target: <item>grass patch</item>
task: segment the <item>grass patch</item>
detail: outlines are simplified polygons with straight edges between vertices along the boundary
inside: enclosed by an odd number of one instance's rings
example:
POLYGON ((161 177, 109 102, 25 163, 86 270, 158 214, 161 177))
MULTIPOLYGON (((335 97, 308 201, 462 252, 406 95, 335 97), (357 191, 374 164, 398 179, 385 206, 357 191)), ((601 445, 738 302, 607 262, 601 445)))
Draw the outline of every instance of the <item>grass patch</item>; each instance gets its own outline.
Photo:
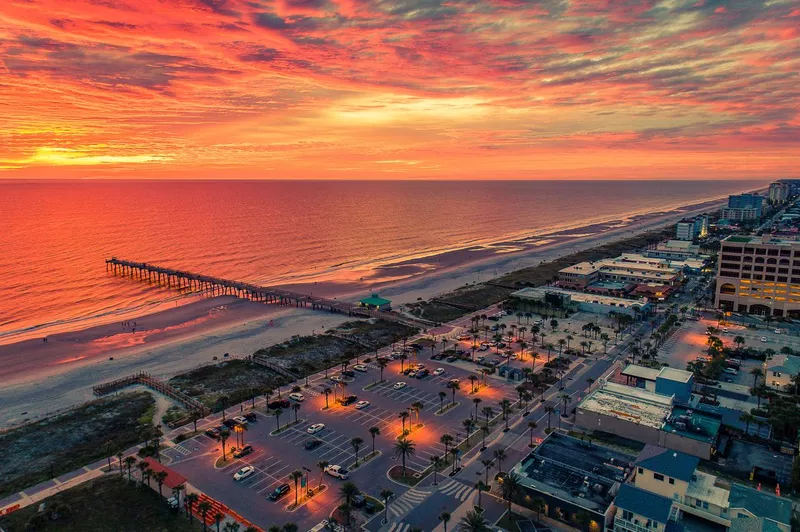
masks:
POLYGON ((506 530, 519 530, 517 523, 521 521, 526 521, 531 520, 524 516, 516 514, 515 513, 506 511, 501 518, 497 522, 495 526, 499 527, 506 530))
POLYGON ((460 402, 456 401, 455 403, 449 403, 436 411, 434 415, 442 415, 446 413, 448 411, 460 405, 460 402))
POLYGON ((399 483, 412 487, 417 485, 425 476, 409 467, 406 467, 406 474, 403 475, 401 465, 395 465, 388 472, 390 478, 399 483))
POLYGON ((281 426, 281 427, 274 430, 269 434, 272 436, 278 435, 286 430, 294 426, 304 422, 304 418, 299 418, 298 420, 290 422, 281 426))
POLYGON ((348 468, 351 472, 356 470, 375 458, 381 455, 381 451, 375 451, 374 453, 370 453, 364 457, 360 459, 358 463, 351 464, 348 468))
POLYGON ((51 478, 51 467, 56 476, 69 472, 97 460, 111 456, 145 440, 151 425, 145 424, 149 419, 151 423, 156 404, 151 394, 143 390, 95 400, 69 412, 11 430, 0 435, 0 456, 4 457, 0 464, 0 497, 12 494, 51 478))
POLYGON ((236 359, 225 361, 215 365, 208 365, 174 377, 169 380, 169 384, 190 396, 199 400, 213 411, 221 411, 220 398, 227 397, 226 406, 235 405, 249 399, 266 387, 275 388, 286 383, 288 379, 265 367, 247 360, 236 359))
POLYGON ((168 425, 175 422, 180 420, 184 420, 188 418, 188 412, 181 407, 176 405, 171 405, 162 416, 161 423, 168 425))
POLYGON ((368 385, 363 388, 363 391, 369 391, 381 384, 385 382, 386 382, 385 378, 384 380, 374 382, 368 385))
MULTIPOLYGON (((67 514, 53 521, 44 516, 44 525, 33 530, 61 532, 115 532, 125 530, 144 530, 156 532, 174 532, 197 531, 202 527, 196 522, 189 522, 184 513, 171 512, 165 504, 159 501, 158 493, 153 490, 140 488, 116 476, 106 476, 87 482, 45 499, 47 510, 61 509, 67 514)), ((0 527, 13 532, 26 530, 26 524, 37 514, 38 504, 34 504, 0 519, 0 527)))

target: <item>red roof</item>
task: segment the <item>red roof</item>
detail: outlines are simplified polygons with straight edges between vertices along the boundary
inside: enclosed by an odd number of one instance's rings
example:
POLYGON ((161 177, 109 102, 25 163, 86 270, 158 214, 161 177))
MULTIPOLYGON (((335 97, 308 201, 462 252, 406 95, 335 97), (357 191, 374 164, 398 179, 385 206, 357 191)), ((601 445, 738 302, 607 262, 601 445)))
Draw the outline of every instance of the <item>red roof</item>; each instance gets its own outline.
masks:
POLYGON ((163 484, 165 486, 169 489, 173 489, 176 487, 185 483, 187 479, 151 457, 146 457, 144 460, 153 472, 165 471, 168 474, 163 484))

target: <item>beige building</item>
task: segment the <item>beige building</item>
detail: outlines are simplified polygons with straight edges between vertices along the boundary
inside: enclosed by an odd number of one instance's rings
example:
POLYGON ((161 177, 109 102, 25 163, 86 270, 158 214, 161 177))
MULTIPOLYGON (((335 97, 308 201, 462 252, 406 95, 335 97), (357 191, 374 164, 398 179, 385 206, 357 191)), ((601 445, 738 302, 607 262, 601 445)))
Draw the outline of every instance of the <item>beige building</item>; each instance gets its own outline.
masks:
POLYGON ((800 373, 800 357, 791 355, 777 354, 770 359, 764 362, 763 367, 765 386, 779 390, 785 390, 789 387, 794 386, 793 378, 800 373))
POLYGON ((624 254, 616 258, 604 259, 593 262, 583 262, 559 270, 559 281, 572 287, 582 289, 597 281, 605 281, 640 284, 653 283, 665 285, 675 285, 682 277, 682 268, 684 264, 674 265, 669 260, 650 257, 638 254, 624 254))
POLYGON ((777 317, 800 318, 800 241, 777 239, 767 234, 762 236, 730 236, 722 241, 717 273, 716 304, 721 310, 777 317))

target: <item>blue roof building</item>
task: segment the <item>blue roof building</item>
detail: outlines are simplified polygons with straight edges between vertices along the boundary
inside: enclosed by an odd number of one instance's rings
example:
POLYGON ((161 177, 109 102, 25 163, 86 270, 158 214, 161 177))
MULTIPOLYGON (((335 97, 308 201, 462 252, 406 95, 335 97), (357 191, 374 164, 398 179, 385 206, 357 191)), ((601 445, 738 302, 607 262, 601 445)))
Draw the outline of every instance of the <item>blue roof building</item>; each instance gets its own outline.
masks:
POLYGON ((656 473, 679 479, 685 482, 690 482, 699 462, 699 458, 676 451, 648 444, 640 453, 635 463, 639 467, 647 469, 656 473))
POLYGON ((673 502, 669 499, 660 495, 641 489, 629 484, 623 484, 620 488, 615 499, 615 504, 617 508, 617 513, 615 519, 615 530, 629 530, 631 524, 654 530, 664 530, 670 518, 673 502))
POLYGON ((729 500, 729 513, 732 519, 737 518, 745 519, 750 518, 764 518, 780 528, 788 532, 790 530, 792 511, 792 504, 789 499, 776 496, 768 492, 759 490, 740 484, 735 483, 731 485, 729 500))

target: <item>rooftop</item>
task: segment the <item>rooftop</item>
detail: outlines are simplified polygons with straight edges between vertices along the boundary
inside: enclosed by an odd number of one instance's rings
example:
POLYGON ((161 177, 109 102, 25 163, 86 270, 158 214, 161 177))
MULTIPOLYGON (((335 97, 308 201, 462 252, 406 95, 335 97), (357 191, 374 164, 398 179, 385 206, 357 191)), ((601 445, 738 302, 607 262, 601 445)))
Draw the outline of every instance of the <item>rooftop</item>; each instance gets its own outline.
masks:
POLYGON ((672 409, 672 413, 664 424, 661 430, 678 434, 682 436, 701 441, 708 442, 712 442, 716 441, 722 422, 721 416, 681 406, 676 406, 672 409))
POLYGON ((620 488, 615 499, 615 505, 623 509, 664 524, 668 522, 672 504, 671 500, 662 496, 636 487, 630 484, 623 484, 620 488))
POLYGON ((634 457, 606 447, 554 432, 549 435, 537 448, 513 468, 516 473, 520 475, 522 484, 538 491, 551 494, 587 509, 604 512, 614 499, 614 488, 617 483, 624 483, 632 471, 634 457))
POLYGON ((690 482, 699 462, 698 458, 676 451, 650 444, 647 444, 636 459, 636 465, 640 466, 649 470, 670 476, 686 482, 690 482))
POLYGON ((769 234, 765 234, 761 236, 733 235, 722 240, 722 244, 728 243, 743 244, 764 244, 784 246, 800 246, 800 241, 789 239, 782 239, 769 234))
POLYGON ((717 485, 717 477, 700 471, 695 471, 694 476, 688 486, 686 494, 687 496, 704 501, 722 508, 728 508, 730 491, 717 485))
POLYGON ((645 306, 648 302, 646 298, 635 299, 631 299, 587 293, 575 291, 554 287, 528 287, 512 293, 511 296, 521 298, 540 299, 544 298, 545 294, 550 293, 569 296, 572 302, 579 303, 591 303, 626 308, 634 305, 645 306))
POLYGON ((660 395, 640 389, 614 383, 608 383, 603 386, 594 390, 579 404, 578 408, 592 412, 614 417, 649 427, 660 429, 672 410, 672 398, 660 395))
POLYGON ((651 381, 655 381, 657 376, 660 374, 660 370, 639 365, 629 364, 620 374, 627 377, 632 377, 651 381))
POLYGON ((758 517, 764 517, 787 525, 791 522, 792 510, 792 504, 790 500, 785 498, 779 497, 767 492, 758 490, 741 484, 735 483, 731 485, 730 496, 730 507, 731 511, 738 508, 743 508, 758 517))
POLYGON ((690 372, 683 370, 667 367, 663 367, 659 373, 657 377, 661 378, 684 383, 688 383, 693 376, 694 375, 690 372))
POLYGON ((591 262, 582 262, 564 268, 559 271, 563 273, 589 274, 595 272, 599 269, 599 264, 591 262))
POLYGON ((781 530, 773 521, 762 518, 734 518, 731 522, 731 527, 729 528, 729 532, 782 532, 781 530))
POLYGON ((146 457, 144 460, 155 474, 161 471, 167 472, 167 476, 164 480, 163 485, 169 489, 173 489, 179 485, 183 485, 186 481, 186 477, 184 477, 168 467, 160 463, 152 457, 146 457))
POLYGON ((392 303, 390 300, 379 297, 377 294, 373 294, 368 297, 360 300, 360 303, 366 305, 380 306, 392 303))
POLYGON ((770 371, 781 370, 792 375, 800 374, 800 357, 791 355, 777 354, 772 357, 773 358, 765 363, 765 367, 770 371))

